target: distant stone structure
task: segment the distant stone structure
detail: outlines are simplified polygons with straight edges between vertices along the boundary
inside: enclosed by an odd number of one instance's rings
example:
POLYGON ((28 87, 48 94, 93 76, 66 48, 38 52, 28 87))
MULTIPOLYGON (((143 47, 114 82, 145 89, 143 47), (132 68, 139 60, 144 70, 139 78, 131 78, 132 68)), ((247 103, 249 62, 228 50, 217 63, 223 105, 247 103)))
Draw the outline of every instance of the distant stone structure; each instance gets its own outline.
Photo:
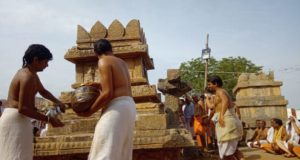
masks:
POLYGON ((173 128, 178 128, 179 126, 179 97, 191 90, 191 87, 181 80, 180 71, 177 69, 168 69, 167 72, 167 78, 165 79, 159 79, 158 88, 158 90, 162 92, 165 96, 165 101, 164 103, 168 117, 168 125, 173 128))
POLYGON ((259 73, 258 74, 254 73, 244 73, 239 76, 238 82, 233 91, 236 95, 236 103, 237 107, 239 107, 241 115, 242 121, 246 122, 250 127, 255 127, 255 120, 262 119, 266 120, 269 125, 270 118, 279 118, 286 122, 287 118, 287 110, 286 106, 288 103, 286 99, 281 95, 281 91, 280 87, 282 86, 282 82, 278 81, 274 81, 274 73, 269 71, 269 74, 259 73))
MULTIPOLYGON (((149 56, 148 51, 148 47, 144 33, 138 20, 131 20, 127 25, 125 29, 118 20, 114 20, 107 30, 99 21, 95 23, 90 32, 88 32, 78 24, 77 37, 77 46, 73 47, 66 52, 65 59, 75 64, 76 71, 75 82, 71 87, 76 88, 81 84, 87 82, 100 82, 99 75, 97 71, 97 58, 93 51, 93 43, 100 38, 108 39, 112 43, 114 55, 121 58, 127 63, 130 72, 133 98, 136 103, 137 115, 136 128, 134 134, 134 147, 133 160, 147 160, 145 159, 165 160, 169 159, 178 160, 182 148, 195 145, 191 136, 186 129, 172 128, 168 126, 164 106, 161 102, 160 94, 157 93, 155 85, 149 85, 147 71, 154 68, 153 60, 149 56)), ((62 128, 55 128, 49 127, 47 136, 42 138, 36 138, 36 142, 34 146, 34 150, 35 160, 43 160, 49 159, 63 160, 86 160, 90 148, 95 126, 99 118, 100 113, 95 114, 91 117, 85 118, 79 117, 74 113, 72 109, 68 108, 62 120, 66 126, 62 128)), ((66 104, 70 105, 72 92, 71 91, 61 93, 60 99, 66 104)))

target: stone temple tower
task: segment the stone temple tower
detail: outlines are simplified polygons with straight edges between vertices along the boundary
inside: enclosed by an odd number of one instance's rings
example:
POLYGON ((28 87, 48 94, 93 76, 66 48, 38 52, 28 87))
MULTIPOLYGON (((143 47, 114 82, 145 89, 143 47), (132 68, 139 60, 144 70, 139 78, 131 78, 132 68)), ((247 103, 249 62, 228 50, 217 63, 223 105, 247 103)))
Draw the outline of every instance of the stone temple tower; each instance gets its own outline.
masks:
POLYGON ((236 95, 236 105, 240 110, 242 121, 246 122, 247 125, 251 127, 255 127, 255 121, 258 119, 267 121, 268 125, 271 118, 279 118, 284 121, 288 120, 287 119, 287 110, 286 106, 288 102, 281 94, 281 90, 282 82, 278 81, 274 81, 274 73, 270 72, 269 74, 259 73, 258 74, 254 73, 245 73, 241 74, 238 80, 237 84, 233 90, 236 95))
MULTIPOLYGON (((76 45, 67 51, 64 58, 75 65, 75 82, 71 84, 73 88, 77 88, 81 84, 87 82, 100 82, 101 78, 97 70, 97 58, 93 51, 93 43, 100 38, 108 39, 112 43, 114 55, 122 59, 127 63, 131 79, 132 92, 134 100, 136 104, 137 113, 134 135, 134 147, 133 160, 140 160, 150 159, 163 160, 170 159, 175 160, 179 159, 180 150, 185 147, 193 146, 194 144, 191 136, 186 129, 180 128, 171 128, 167 123, 167 116, 164 109, 164 105, 161 102, 160 94, 157 93, 156 86, 149 84, 147 71, 155 68, 154 64, 148 53, 148 47, 144 33, 138 20, 131 20, 125 28, 118 20, 114 20, 108 28, 97 21, 88 33, 82 26, 78 25, 76 45)), ((91 117, 85 118, 79 117, 74 113, 72 109, 68 108, 62 117, 62 121, 66 124, 64 128, 53 128, 50 126, 46 137, 36 138, 34 154, 36 160, 43 159, 50 159, 79 160, 87 159, 87 155, 89 151, 95 126, 99 118, 100 113, 95 114, 91 117)), ((60 98, 65 104, 70 105, 72 92, 71 90, 66 92, 62 92, 60 98)))

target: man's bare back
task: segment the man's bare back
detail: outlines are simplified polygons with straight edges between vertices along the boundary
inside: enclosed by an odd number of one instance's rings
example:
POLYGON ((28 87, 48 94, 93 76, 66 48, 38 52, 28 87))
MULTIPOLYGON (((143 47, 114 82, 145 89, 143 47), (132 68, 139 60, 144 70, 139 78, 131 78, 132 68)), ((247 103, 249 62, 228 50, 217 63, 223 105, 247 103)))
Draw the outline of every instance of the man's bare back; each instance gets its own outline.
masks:
POLYGON ((133 137, 136 115, 136 108, 135 103, 132 97, 130 75, 126 63, 121 59, 117 57, 113 54, 113 49, 111 43, 106 39, 100 39, 94 43, 94 51, 98 59, 98 67, 100 79, 100 84, 99 89, 102 89, 100 94, 90 108, 84 112, 76 113, 80 116, 88 117, 95 113, 101 109, 102 114, 96 126, 93 141, 89 155, 89 159, 93 160, 105 158, 110 159, 132 159, 133 137))
MULTIPOLYGON (((112 98, 116 98, 122 96, 132 96, 131 89, 130 76, 128 72, 128 69, 126 64, 123 60, 112 55, 101 56, 103 57, 100 59, 99 60, 99 71, 102 72, 109 72, 107 71, 102 71, 106 69, 106 68, 110 68, 112 77, 111 76, 113 92, 112 98), (110 67, 105 67, 105 66, 109 66, 110 67)), ((107 82, 101 81, 102 89, 105 84, 103 84, 107 82)))
POLYGON ((114 99, 118 97, 125 96, 132 97, 130 77, 127 65, 123 60, 115 56, 112 51, 112 47, 109 41, 103 39, 98 41, 94 45, 94 51, 98 58, 98 69, 100 77, 101 93, 93 104, 88 111, 81 113, 76 113, 80 116, 89 117, 100 109, 106 108, 107 105, 114 99))
POLYGON ((35 96, 37 92, 37 83, 38 79, 37 75, 30 72, 28 68, 23 68, 19 70, 18 70, 12 81, 9 89, 8 100, 8 106, 6 107, 18 108, 19 101, 19 94, 22 89, 26 89, 26 91, 21 91, 27 93, 24 93, 26 97, 24 97, 23 106, 25 106, 33 109, 35 105, 35 96), (28 83, 28 81, 35 82, 33 83, 28 83), (23 87, 21 89, 21 86, 25 86, 23 87))

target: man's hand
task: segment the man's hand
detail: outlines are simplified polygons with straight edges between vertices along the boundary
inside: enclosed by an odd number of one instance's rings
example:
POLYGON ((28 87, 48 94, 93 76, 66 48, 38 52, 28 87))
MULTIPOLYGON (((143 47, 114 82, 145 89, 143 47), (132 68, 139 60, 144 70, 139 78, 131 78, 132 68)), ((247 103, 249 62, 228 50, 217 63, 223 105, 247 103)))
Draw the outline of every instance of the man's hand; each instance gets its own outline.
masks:
POLYGON ((61 102, 59 102, 55 104, 59 107, 59 108, 61 112, 65 113, 65 108, 66 110, 65 104, 61 102))
POLYGON ((222 118, 220 117, 218 121, 221 128, 222 126, 222 128, 225 127, 225 123, 224 118, 222 118))
POLYGON ((53 127, 63 127, 64 125, 59 119, 54 117, 50 117, 49 122, 53 127))

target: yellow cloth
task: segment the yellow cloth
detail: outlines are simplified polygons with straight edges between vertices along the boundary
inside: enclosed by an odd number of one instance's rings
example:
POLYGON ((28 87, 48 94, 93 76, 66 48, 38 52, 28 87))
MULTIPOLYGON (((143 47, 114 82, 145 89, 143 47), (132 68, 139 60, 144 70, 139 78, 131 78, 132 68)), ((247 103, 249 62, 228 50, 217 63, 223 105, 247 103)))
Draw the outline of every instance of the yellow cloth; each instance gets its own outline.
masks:
POLYGON ((266 144, 262 144, 261 147, 261 148, 270 153, 276 154, 274 153, 279 152, 278 150, 274 149, 274 147, 272 145, 273 144, 277 144, 278 145, 276 141, 280 140, 281 141, 282 139, 284 128, 282 125, 279 129, 274 129, 273 134, 272 144, 271 144, 271 143, 266 144))
POLYGON ((278 130, 274 130, 274 134, 272 142, 275 143, 277 139, 278 140, 282 140, 282 134, 283 126, 281 126, 278 130))
MULTIPOLYGON (((238 118, 235 113, 234 107, 229 109, 228 108, 224 115, 225 127, 220 127, 219 123, 216 124, 216 129, 217 139, 219 143, 222 142, 224 142, 232 140, 239 140, 242 138, 243 134, 243 129, 241 121, 238 118)), ((217 113, 215 114, 219 114, 221 113, 217 113)))

